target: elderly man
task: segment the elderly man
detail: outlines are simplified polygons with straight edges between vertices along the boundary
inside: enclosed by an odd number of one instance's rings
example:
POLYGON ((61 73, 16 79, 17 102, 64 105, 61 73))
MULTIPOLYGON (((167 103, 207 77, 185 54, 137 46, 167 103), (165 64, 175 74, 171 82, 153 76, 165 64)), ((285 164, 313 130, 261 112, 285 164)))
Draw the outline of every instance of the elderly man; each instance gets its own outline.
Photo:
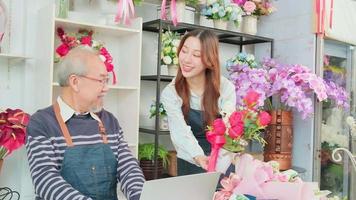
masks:
POLYGON ((53 105, 38 111, 32 116, 27 129, 26 145, 29 163, 36 194, 36 199, 45 199, 49 200, 60 199, 69 199, 117 200, 117 182, 121 184, 121 189, 129 200, 139 200, 144 181, 144 177, 136 159, 131 154, 127 144, 123 139, 123 133, 116 118, 109 112, 102 108, 103 98, 108 91, 108 73, 104 64, 95 51, 84 47, 75 47, 63 59, 58 68, 59 83, 62 88, 61 94, 53 105))

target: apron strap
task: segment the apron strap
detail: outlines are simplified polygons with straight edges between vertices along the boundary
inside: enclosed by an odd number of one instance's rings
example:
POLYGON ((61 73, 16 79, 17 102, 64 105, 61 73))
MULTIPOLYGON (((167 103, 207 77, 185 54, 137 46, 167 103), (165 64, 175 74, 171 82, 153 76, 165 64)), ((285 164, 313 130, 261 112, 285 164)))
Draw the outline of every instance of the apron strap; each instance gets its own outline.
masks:
POLYGON ((55 102, 53 105, 54 110, 56 118, 60 126, 61 130, 62 133, 68 146, 72 147, 73 145, 74 147, 72 140, 72 139, 69 132, 67 127, 64 122, 63 119, 60 114, 60 110, 58 102, 55 102))

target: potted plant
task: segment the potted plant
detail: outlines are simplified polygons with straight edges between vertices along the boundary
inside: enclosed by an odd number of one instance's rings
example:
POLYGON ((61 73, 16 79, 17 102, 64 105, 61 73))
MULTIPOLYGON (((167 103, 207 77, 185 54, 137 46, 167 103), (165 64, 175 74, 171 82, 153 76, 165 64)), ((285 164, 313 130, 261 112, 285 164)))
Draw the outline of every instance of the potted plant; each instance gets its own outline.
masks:
MULTIPOLYGON (((155 156, 155 144, 153 143, 148 143, 144 144, 139 144, 138 158, 140 162, 140 166, 142 169, 146 180, 150 180, 154 179, 155 162, 154 154, 155 156)), ((158 148, 158 152, 157 156, 158 156, 157 160, 158 160, 157 178, 160 178, 162 175, 163 169, 167 167, 168 161, 168 152, 163 146, 159 145, 158 148)))
MULTIPOLYGON (((163 130, 167 130, 169 129, 168 122, 167 114, 165 109, 162 103, 160 103, 159 106, 158 114, 159 114, 160 125, 160 129, 163 130)), ((156 108, 156 103, 157 102, 153 101, 150 107, 150 116, 149 118, 155 117, 157 113, 156 108)))
POLYGON ((289 169, 291 166, 291 161, 293 138, 293 117, 292 108, 301 113, 303 120, 313 114, 313 108, 314 94, 319 101, 333 100, 339 107, 348 107, 347 101, 348 97, 346 92, 343 88, 338 86, 333 81, 324 80, 316 75, 311 70, 304 66, 296 64, 292 65, 279 63, 272 59, 266 59, 260 64, 255 65, 254 56, 242 53, 227 61, 227 68, 230 73, 230 79, 235 83, 237 94, 237 105, 243 103, 242 98, 250 89, 255 90, 261 97, 255 107, 264 106, 271 111, 269 111, 272 117, 272 122, 268 127, 265 135, 267 143, 264 154, 265 160, 279 160, 281 169, 289 169), (269 101, 272 97, 276 100, 275 107, 269 101))
POLYGON ((226 30, 227 28, 227 23, 229 20, 229 13, 234 9, 231 5, 230 1, 220 0, 216 0, 218 1, 212 0, 214 1, 210 1, 202 8, 201 13, 201 15, 207 17, 205 18, 213 20, 214 24, 214 28, 216 28, 226 30))
POLYGON ((162 33, 162 41, 161 46, 162 44, 161 50, 161 60, 163 64, 167 65, 168 69, 168 75, 175 76, 176 76, 178 68, 178 60, 177 49, 179 45, 181 37, 179 33, 178 32, 170 31, 169 30, 162 33))

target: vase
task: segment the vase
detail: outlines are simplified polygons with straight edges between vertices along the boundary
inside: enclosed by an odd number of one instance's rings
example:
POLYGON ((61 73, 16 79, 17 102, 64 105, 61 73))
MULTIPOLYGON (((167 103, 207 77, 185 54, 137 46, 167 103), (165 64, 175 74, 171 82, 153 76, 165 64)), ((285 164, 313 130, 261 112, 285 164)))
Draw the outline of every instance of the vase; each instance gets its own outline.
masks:
POLYGON ((219 19, 220 20, 213 20, 214 24, 214 28, 219 29, 226 30, 227 28, 227 21, 219 19))
POLYGON ((293 115, 292 111, 276 110, 270 111, 272 119, 270 124, 266 129, 265 139, 267 143, 264 148, 264 160, 267 161, 274 160, 278 162, 280 166, 280 170, 286 170, 292 168, 292 156, 293 134, 293 115))
POLYGON ((199 20, 199 25, 203 26, 208 27, 214 28, 214 25, 213 20, 209 19, 206 18, 206 16, 200 15, 199 20))
MULTIPOLYGON (((180 22, 184 22, 185 17, 185 13, 186 5, 184 0, 177 0, 176 3, 176 7, 177 21, 180 22)), ((194 22, 194 19, 193 20, 194 22)))
POLYGON ((219 151, 219 152, 215 169, 217 172, 221 172, 221 173, 225 174, 225 173, 229 167, 233 162, 235 157, 238 153, 228 151, 222 148, 219 151))
POLYGON ((238 25, 237 27, 233 21, 228 21, 227 27, 227 31, 228 30, 235 32, 242 32, 242 20, 238 25))
MULTIPOLYGON (((155 164, 154 160, 140 160, 140 166, 144 175, 145 179, 147 180, 151 180, 155 179, 154 172, 155 174, 155 164)), ((158 178, 160 178, 162 175, 164 169, 163 165, 163 161, 162 159, 158 159, 157 177, 158 178)))
POLYGON ((3 159, 0 159, 0 174, 1 176, 1 171, 3 163, 3 159))
POLYGON ((256 35, 257 33, 257 16, 244 16, 242 21, 243 23, 242 28, 242 32, 247 34, 256 35))
POLYGON ((159 121, 160 119, 160 130, 169 130, 168 121, 168 117, 166 116, 160 116, 159 121))
POLYGON ((179 69, 178 65, 172 64, 168 65, 167 64, 168 71, 168 75, 172 76, 176 76, 178 71, 178 67, 179 69))
POLYGON ((60 18, 68 18, 69 6, 69 0, 59 0, 58 3, 58 15, 56 15, 60 18))

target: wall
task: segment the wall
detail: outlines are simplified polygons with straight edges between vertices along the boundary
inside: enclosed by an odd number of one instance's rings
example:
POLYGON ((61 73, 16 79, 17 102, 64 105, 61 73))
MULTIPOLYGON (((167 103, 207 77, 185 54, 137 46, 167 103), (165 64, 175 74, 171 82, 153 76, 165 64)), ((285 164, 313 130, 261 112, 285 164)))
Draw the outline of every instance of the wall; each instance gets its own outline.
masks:
MULTIPOLYGON (((312 27, 313 1, 307 0, 294 1, 292 0, 274 0, 273 2, 278 10, 273 14, 269 16, 261 18, 259 26, 259 34, 265 36, 270 37, 275 39, 274 57, 280 61, 286 63, 296 64, 297 63, 307 66, 313 71, 315 71, 315 35, 313 34, 312 27)), ((307 169, 307 171, 304 177, 307 181, 312 179, 313 159, 313 147, 314 117, 304 120, 302 120, 299 114, 294 114, 294 132, 293 155, 293 165, 307 169)), ((256 49, 257 55, 259 50, 256 49)))

